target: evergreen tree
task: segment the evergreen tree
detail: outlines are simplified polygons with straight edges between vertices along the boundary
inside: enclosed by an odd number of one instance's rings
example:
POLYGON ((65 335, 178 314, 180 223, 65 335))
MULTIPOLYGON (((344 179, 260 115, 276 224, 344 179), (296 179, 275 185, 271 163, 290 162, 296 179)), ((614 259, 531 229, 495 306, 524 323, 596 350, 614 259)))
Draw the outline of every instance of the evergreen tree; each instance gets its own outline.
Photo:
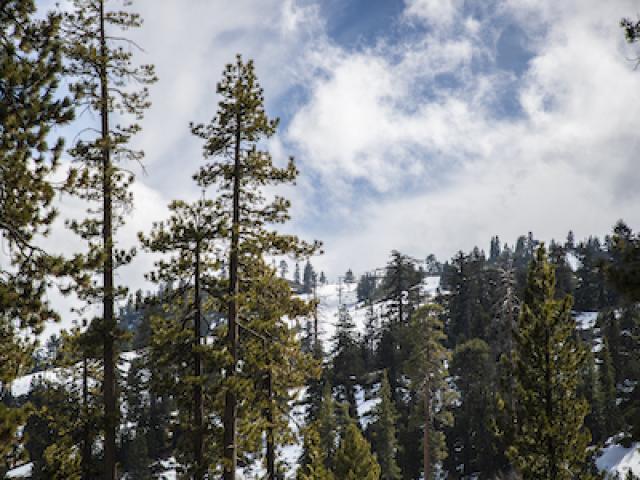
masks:
POLYGON ((327 284, 327 279, 324 272, 322 271, 321 271, 319 279, 320 284, 324 285, 327 284))
POLYGON ((353 271, 350 269, 348 269, 344 276, 344 282, 347 283, 354 283, 355 281, 355 277, 353 271))
POLYGON ((241 396, 247 401, 241 406, 239 428, 242 433, 242 452, 260 452, 262 448, 263 432, 266 437, 266 462, 268 479, 276 479, 278 460, 276 455, 278 449, 295 441, 290 426, 291 409, 296 399, 296 392, 310 380, 317 378, 316 363, 311 355, 303 353, 296 331, 285 319, 294 320, 309 313, 312 305, 292 295, 288 284, 285 280, 278 278, 274 270, 270 269, 263 263, 260 270, 251 275, 241 328, 240 344, 243 367, 238 377, 249 387, 241 396))
POLYGON ((314 286, 314 281, 315 275, 313 267, 308 259, 304 267, 303 278, 303 293, 309 294, 312 293, 314 286))
POLYGON ((432 465, 446 458, 446 450, 444 428, 451 425, 452 419, 450 409, 454 396, 450 386, 447 381, 448 373, 447 366, 451 356, 445 346, 446 338, 443 323, 440 317, 441 309, 438 305, 428 304, 418 308, 412 317, 411 326, 406 340, 411 347, 406 369, 410 382, 411 393, 416 397, 416 414, 421 418, 420 425, 422 431, 423 475, 425 479, 431 479, 434 474, 432 465))
POLYGON ((94 452, 97 442, 99 425, 102 419, 102 414, 98 405, 98 387, 100 378, 99 352, 93 349, 94 340, 89 338, 97 334, 90 329, 81 333, 78 327, 67 333, 63 333, 60 368, 56 379, 37 384, 30 395, 30 399, 35 408, 34 414, 25 427, 29 440, 27 448, 34 463, 34 478, 74 478, 91 479, 100 475, 101 469, 94 452))
POLYGON ((623 18, 620 23, 620 25, 624 30, 626 39, 629 43, 633 43, 637 41, 640 37, 640 20, 634 21, 628 18, 623 18))
POLYGON ((495 262, 500 258, 501 254, 501 245, 499 237, 497 235, 494 237, 492 237, 491 242, 489 260, 490 264, 495 262))
POLYGON ((557 298, 562 298, 567 295, 571 294, 574 290, 574 282, 573 273, 570 266, 567 261, 567 253, 564 247, 557 243, 552 241, 550 245, 549 254, 549 259, 555 270, 556 280, 556 294, 557 298))
POLYGON ((600 240, 596 237, 589 237, 586 241, 579 244, 576 250, 576 254, 580 262, 580 265, 576 272, 575 305, 576 310, 581 311, 595 311, 615 304, 615 297, 608 287, 605 276, 605 266, 607 262, 607 254, 603 249, 600 240))
POLYGON ((279 265, 280 275, 281 278, 286 278, 286 276, 288 272, 288 265, 286 261, 287 260, 281 260, 279 265))
POLYGON ((380 479, 380 466, 371 452, 371 447, 354 421, 350 421, 346 427, 341 439, 340 445, 336 454, 335 467, 334 471, 336 478, 343 480, 376 480, 380 479))
MULTIPOLYGON (((177 380, 187 384, 179 390, 191 397, 191 416, 192 422, 189 426, 193 440, 192 456, 187 454, 189 471, 195 480, 203 479, 213 459, 204 457, 205 436, 207 432, 204 422, 205 415, 203 386, 212 375, 203 371, 203 349, 207 348, 203 343, 203 334, 206 330, 203 308, 204 294, 214 295, 219 294, 220 287, 215 276, 218 268, 217 245, 219 226, 213 202, 203 199, 191 204, 180 201, 173 201, 169 206, 171 217, 165 222, 156 223, 149 237, 140 234, 140 239, 144 247, 152 252, 173 255, 169 260, 162 259, 156 262, 156 271, 148 275, 149 279, 158 284, 178 280, 182 286, 164 298, 165 310, 174 310, 182 329, 188 323, 193 331, 190 359, 178 354, 168 358, 172 361, 190 365, 193 370, 177 380)), ((165 334, 174 335, 174 328, 168 327, 155 330, 155 345, 171 344, 173 336, 165 340, 158 338, 165 334)), ((160 358, 165 359, 166 352, 159 352, 160 358)), ((156 326, 160 326, 161 321, 157 321, 156 326)), ((210 372, 215 370, 209 365, 210 372)))
POLYGON ((380 323, 378 314, 374 310, 374 306, 372 302, 368 300, 367 305, 366 316, 364 328, 364 333, 362 336, 362 354, 365 371, 370 371, 375 368, 379 342, 380 340, 380 323))
POLYGON ((84 280, 77 283, 77 291, 80 299, 92 303, 102 303, 102 316, 95 319, 102 334, 104 422, 104 479, 112 480, 116 479, 116 437, 119 413, 116 388, 117 377, 116 360, 118 356, 117 341, 119 336, 113 303, 127 292, 114 284, 114 271, 120 266, 129 262, 135 250, 117 249, 115 233, 124 221, 122 213, 133 204, 129 188, 134 176, 120 164, 125 160, 140 162, 144 153, 130 149, 128 144, 134 134, 140 130, 139 124, 113 125, 113 116, 130 114, 138 120, 149 105, 147 85, 156 81, 152 65, 133 66, 131 51, 122 47, 123 38, 106 32, 106 28, 126 30, 140 26, 142 21, 139 15, 120 10, 107 10, 105 0, 74 0, 65 20, 67 71, 73 82, 71 86, 78 107, 95 113, 100 122, 98 128, 85 128, 70 152, 77 164, 74 173, 73 190, 78 197, 90 204, 86 219, 70 221, 69 227, 88 243, 88 251, 82 258, 82 265, 87 272, 103 276, 101 285, 84 280), (127 88, 133 80, 144 87, 138 91, 127 88))
POLYGON ((372 301, 375 289, 375 276, 371 274, 367 273, 360 277, 357 286, 357 295, 358 301, 372 301))
POLYGON ((379 395, 380 401, 376 406, 373 413, 375 419, 371 427, 373 440, 372 441, 373 450, 376 454, 381 470, 381 480, 399 480, 402 478, 400 469, 397 462, 398 442, 396 435, 396 424, 398 417, 391 394, 391 390, 386 370, 383 372, 379 395))
POLYGON ((640 301, 640 235, 633 233, 631 229, 623 222, 619 220, 614 229, 614 234, 612 238, 611 258, 606 267, 607 277, 612 285, 629 300, 635 302, 640 301))
POLYGON ((56 192, 50 176, 56 171, 63 146, 63 140, 53 138, 52 129, 65 124, 73 118, 69 100, 61 95, 58 87, 63 67, 59 14, 48 13, 41 19, 35 18, 36 6, 34 0, 7 0, 0 5, 0 236, 5 247, 3 265, 0 269, 0 409, 0 460, 17 445, 16 435, 20 426, 24 424, 29 411, 8 406, 7 398, 7 386, 28 367, 34 344, 27 338, 41 331, 44 322, 58 318, 46 300, 45 293, 51 275, 62 273, 62 259, 49 254, 36 245, 37 240, 48 233, 56 215, 52 203, 56 192))
POLYGON ((606 439, 610 435, 620 431, 620 414, 617 403, 617 390, 615 380, 615 372, 607 340, 604 338, 601 350, 597 354, 599 360, 597 381, 600 390, 603 425, 605 431, 603 432, 602 439, 606 439))
POLYGON ((607 420, 604 416, 604 394, 599 378, 599 368, 596 357, 589 349, 585 349, 585 359, 579 372, 580 376, 580 381, 577 388, 577 395, 584 398, 589 406, 589 411, 585 417, 584 424, 591 434, 593 443, 599 443, 606 434, 607 426, 607 420))
POLYGON ((321 450, 324 454, 324 461, 325 467, 330 468, 333 466, 337 443, 336 433, 337 431, 337 423, 335 413, 335 402, 332 395, 331 387, 329 383, 325 383, 322 395, 322 400, 316 424, 319 436, 321 450))
POLYGON ((296 285, 297 285, 301 284, 301 280, 300 267, 298 262, 296 260, 295 267, 293 280, 296 285))
POLYGON ((516 375, 519 411, 518 415, 519 429, 508 454, 525 479, 542 479, 557 480, 589 477, 584 469, 590 435, 584 426, 584 419, 588 411, 586 400, 577 396, 580 369, 585 357, 584 348, 574 337, 575 323, 571 315, 571 297, 555 300, 555 278, 553 269, 548 260, 545 248, 541 245, 529 268, 528 281, 519 321, 520 329, 517 339, 517 366, 516 375))
POLYGON ((297 480, 334 480, 334 476, 326 466, 326 452, 322 452, 321 445, 320 436, 318 432, 316 424, 312 423, 304 430, 304 441, 303 446, 304 456, 300 467, 297 472, 297 480))
POLYGON ((208 125, 192 125, 192 132, 205 141, 204 156, 213 160, 203 167, 195 178, 203 188, 215 186, 218 194, 215 204, 216 213, 222 222, 222 239, 227 248, 226 278, 227 292, 225 298, 227 314, 227 354, 224 390, 226 397, 223 419, 224 433, 224 480, 234 480, 237 466, 238 383, 235 378, 238 374, 240 356, 239 313, 244 309, 251 277, 251 268, 265 256, 292 255, 296 257, 309 256, 319 247, 299 241, 297 237, 280 234, 270 229, 270 225, 283 223, 288 220, 289 201, 277 195, 270 203, 264 198, 263 187, 293 182, 298 174, 292 158, 284 169, 275 167, 269 153, 258 148, 264 141, 274 135, 279 121, 269 119, 265 112, 262 92, 255 75, 253 61, 244 62, 239 55, 235 63, 227 65, 217 89, 221 99, 217 113, 208 125))
POLYGON ((333 384, 338 390, 338 400, 342 402, 347 402, 349 406, 349 413, 355 419, 357 415, 355 392, 356 382, 362 376, 364 369, 363 361, 359 345, 355 323, 353 321, 345 306, 341 306, 338 315, 338 321, 336 327, 334 338, 332 340, 334 347, 331 353, 332 359, 332 376, 333 384))
POLYGON ((450 320, 447 327, 447 334, 451 345, 457 345, 473 338, 481 338, 488 341, 492 315, 495 303, 489 291, 489 286, 491 284, 484 254, 476 247, 470 254, 466 255, 459 251, 452 261, 449 281, 451 294, 448 299, 447 304, 450 320))
POLYGON ((495 434, 496 416, 496 398, 495 365, 489 345, 481 339, 473 339, 456 347, 451 364, 450 371, 460 396, 453 409, 454 423, 447 433, 447 440, 449 455, 447 462, 450 471, 459 471, 463 477, 468 478, 475 474, 483 478, 492 478, 504 465, 504 460, 501 456, 500 446, 495 434))

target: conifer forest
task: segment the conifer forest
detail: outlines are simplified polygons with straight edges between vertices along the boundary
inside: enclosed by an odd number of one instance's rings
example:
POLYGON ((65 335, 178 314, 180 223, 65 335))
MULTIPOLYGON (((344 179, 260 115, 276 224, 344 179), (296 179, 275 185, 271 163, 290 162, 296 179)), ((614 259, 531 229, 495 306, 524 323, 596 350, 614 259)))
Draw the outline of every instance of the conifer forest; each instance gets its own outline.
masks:
POLYGON ((100 480, 627 480, 640 479, 640 232, 637 149, 640 114, 640 7, 630 0, 549 2, 424 0, 0 0, 0 479, 100 480))

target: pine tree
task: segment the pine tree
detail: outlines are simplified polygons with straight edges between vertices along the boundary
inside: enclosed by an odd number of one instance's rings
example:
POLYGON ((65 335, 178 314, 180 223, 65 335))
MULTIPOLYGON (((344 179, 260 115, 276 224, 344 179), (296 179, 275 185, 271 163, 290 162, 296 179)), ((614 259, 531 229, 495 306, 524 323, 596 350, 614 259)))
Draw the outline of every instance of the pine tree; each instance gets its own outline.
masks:
POLYGON ((300 285, 301 283, 301 279, 300 266, 298 262, 296 261, 295 265, 294 274, 293 280, 296 285, 300 285))
POLYGON ((489 262, 492 263, 496 262, 500 257, 501 255, 501 245, 499 237, 497 235, 494 237, 492 237, 491 242, 490 249, 489 262))
POLYGON ((314 281, 315 273, 313 267, 308 259, 304 266, 303 277, 303 293, 308 294, 312 292, 314 285, 314 281))
POLYGON ((325 467, 330 468, 333 466, 337 443, 336 433, 337 429, 337 422, 335 412, 335 402, 332 395, 331 387, 329 383, 325 383, 322 395, 322 400, 316 422, 319 436, 321 452, 324 452, 324 461, 325 467))
POLYGON ((77 327, 70 332, 63 332, 60 363, 57 378, 36 385, 29 397, 35 409, 34 414, 27 424, 25 430, 29 438, 27 446, 34 464, 35 478, 78 478, 87 479, 96 478, 101 470, 93 452, 98 436, 98 426, 101 420, 101 413, 97 403, 100 374, 98 360, 99 352, 93 350, 93 341, 88 338, 96 333, 89 329, 82 333, 77 327))
POLYGON ((585 399, 591 409, 585 417, 584 424, 591 434, 593 443, 599 443, 606 434, 607 427, 607 423, 614 424, 604 417, 604 394, 602 390, 602 386, 599 380, 599 369, 595 355, 589 349, 585 349, 585 359, 580 370, 580 382, 577 388, 577 394, 585 399))
POLYGON ((78 106, 95 113, 100 123, 97 129, 84 129, 70 152, 76 162, 73 190, 78 197, 91 204, 84 220, 68 222, 71 229, 88 243, 88 250, 81 260, 87 273, 102 274, 102 285, 84 281, 78 283, 77 290, 80 299, 92 303, 102 302, 102 317, 95 319, 100 325, 103 356, 104 444, 104 479, 112 480, 116 479, 116 435, 118 423, 118 404, 116 391, 117 375, 116 367, 118 331, 114 311, 114 301, 126 294, 126 290, 114 284, 114 270, 131 260, 135 251, 117 248, 115 233, 125 220, 122 214, 133 203, 129 188, 134 176, 120 164, 126 160, 140 162, 144 154, 128 147, 129 140, 140 130, 139 124, 113 125, 113 114, 131 115, 139 120, 149 105, 147 85, 156 81, 152 65, 135 66, 132 62, 132 52, 122 47, 123 38, 107 33, 106 29, 123 30, 139 27, 142 21, 139 15, 123 11, 107 10, 105 0, 74 0, 65 20, 67 71, 73 82, 71 86, 78 106), (127 88, 133 81, 142 84, 143 88, 137 91, 127 88))
POLYGON ((441 309, 438 305, 428 304, 418 308, 412 317, 407 339, 411 347, 406 368, 410 381, 411 391, 418 401, 416 405, 417 413, 422 417, 421 426, 423 437, 422 443, 423 453, 423 475, 425 479, 431 479, 433 475, 432 465, 446 457, 444 428, 452 423, 450 408, 454 398, 451 388, 447 382, 448 373, 447 366, 451 356, 444 344, 446 340, 443 323, 440 317, 441 309))
POLYGON ((361 377, 364 371, 364 367, 358 340, 356 327, 345 305, 340 307, 338 314, 338 320, 334 336, 332 340, 334 347, 331 353, 332 360, 331 369, 333 384, 338 390, 338 400, 342 402, 348 402, 350 415, 355 418, 357 414, 356 407, 355 388, 357 379, 361 377))
POLYGON ((265 256, 292 255, 297 258, 310 255, 319 247, 299 241, 297 237, 280 234, 270 229, 270 225, 283 223, 288 220, 289 201, 277 195, 270 203, 264 198, 263 187, 293 182, 298 174, 292 158, 285 168, 274 167, 270 153, 259 148, 263 141, 274 135, 279 121, 269 119, 265 113, 262 90, 256 78, 253 62, 244 62, 239 55, 235 63, 227 65, 216 91, 221 97, 217 114, 208 125, 192 125, 192 132, 205 141, 204 156, 213 160, 202 168, 195 178, 203 188, 216 186, 218 194, 215 205, 218 216, 223 221, 222 238, 227 248, 227 294, 225 299, 227 314, 227 365, 225 369, 225 410, 223 418, 224 432, 224 480, 235 480, 237 456, 238 383, 236 379, 240 357, 239 313, 243 308, 251 277, 251 266, 265 256))
POLYGON ((50 12, 40 19, 35 18, 36 6, 34 0, 6 0, 0 6, 0 236, 5 247, 3 266, 0 270, 0 398, 0 459, 17 445, 16 433, 27 417, 29 411, 10 407, 4 403, 5 389, 29 364, 34 343, 27 338, 41 331, 44 322, 59 318, 46 301, 45 293, 51 275, 62 273, 62 259, 46 252, 36 245, 37 239, 47 235, 57 213, 51 205, 55 196, 55 189, 51 176, 56 170, 63 145, 62 139, 54 139, 53 129, 70 121, 72 117, 69 99, 64 97, 58 89, 63 66, 60 33, 60 16, 50 12))
POLYGON ((311 423, 304 431, 304 440, 303 445, 304 457, 300 467, 297 473, 297 480, 334 480, 334 476, 326 466, 326 453, 322 451, 320 437, 315 423, 311 423))
POLYGON ((538 249, 529 269, 528 280, 519 321, 520 329, 517 339, 517 366, 516 375, 519 411, 518 415, 519 429, 508 454, 525 479, 542 479, 557 480, 589 477, 583 470, 590 436, 584 425, 584 419, 588 411, 586 400, 577 396, 580 369, 584 359, 584 348, 574 337, 575 323, 571 315, 571 297, 555 300, 555 278, 553 268, 549 263, 544 245, 538 249))
POLYGON ((451 345, 457 345, 473 338, 481 338, 488 341, 492 315, 495 303, 487 288, 491 283, 489 274, 495 275, 495 271, 486 269, 486 260, 483 253, 476 247, 469 255, 459 252, 452 261, 452 268, 450 280, 451 292, 447 302, 450 319, 447 326, 447 334, 451 345))
MULTIPOLYGON (((156 271, 148 275, 149 279, 159 284, 177 280, 182 286, 164 298, 165 309, 175 311, 178 322, 184 327, 187 323, 191 326, 192 334, 191 354, 189 359, 176 354, 171 360, 191 365, 192 371, 178 381, 185 381, 185 390, 189 390, 192 403, 190 428, 193 441, 193 451, 192 466, 189 470, 196 480, 204 477, 211 459, 205 459, 204 447, 205 438, 203 386, 210 375, 203 371, 203 332, 205 332, 203 304, 205 294, 214 295, 219 294, 220 287, 215 276, 219 267, 217 243, 219 228, 213 201, 203 199, 191 204, 180 201, 174 201, 168 206, 172 216, 165 222, 156 223, 148 238, 140 233, 140 239, 144 247, 152 252, 173 255, 169 260, 162 259, 156 262, 156 271)), ((153 333, 156 337, 155 344, 166 344, 157 337, 166 332, 172 332, 173 328, 169 327, 165 330, 160 329, 153 333)), ((159 354, 164 357, 165 351, 159 354)))
POLYGON ((607 277, 611 284, 629 300, 635 302, 640 301, 640 236, 632 231, 624 222, 619 221, 614 228, 614 234, 612 238, 611 258, 606 267, 607 277))
POLYGON ((371 447, 354 421, 349 421, 342 436, 338 450, 336 453, 335 466, 334 472, 336 477, 342 480, 376 480, 380 479, 380 466, 371 452, 371 447))
POLYGON ((386 370, 383 372, 379 395, 380 401, 374 409, 374 422, 371 427, 373 438, 372 443, 374 452, 376 453, 381 470, 381 480, 399 480, 402 478, 400 469, 397 462, 398 442, 396 435, 396 424, 398 417, 391 394, 391 390, 386 370))
POLYGON ((617 391, 615 379, 616 376, 607 340, 604 338, 601 350, 597 354, 599 360, 597 380, 601 396, 603 425, 605 428, 604 439, 608 438, 608 435, 618 432, 620 428, 620 414, 617 403, 617 391))
POLYGON ((492 478, 505 464, 499 443, 495 433, 496 417, 496 371, 491 349, 487 343, 480 339, 473 339, 456 347, 451 363, 450 372, 460 396, 453 408, 454 423, 447 433, 447 440, 449 455, 447 462, 449 471, 457 471, 467 478, 475 474, 483 478, 492 478))
POLYGON ((285 259, 281 260, 279 265, 280 275, 281 278, 286 278, 286 276, 288 272, 288 265, 285 259))
POLYGON ((293 433, 290 429, 291 407, 296 399, 296 392, 312 379, 316 379, 319 372, 312 356, 303 352, 295 329, 285 320, 294 321, 301 316, 309 314, 312 305, 292 295, 287 281, 277 277, 275 270, 269 268, 263 263, 258 262, 254 267, 258 266, 247 287, 247 300, 244 304, 244 315, 241 323, 240 346, 244 369, 237 375, 249 386, 242 394, 246 404, 240 410, 239 430, 242 434, 242 452, 262 451, 263 432, 266 437, 266 462, 268 479, 276 479, 278 464, 277 449, 294 441, 293 433), (252 433, 260 434, 252 437, 252 433))

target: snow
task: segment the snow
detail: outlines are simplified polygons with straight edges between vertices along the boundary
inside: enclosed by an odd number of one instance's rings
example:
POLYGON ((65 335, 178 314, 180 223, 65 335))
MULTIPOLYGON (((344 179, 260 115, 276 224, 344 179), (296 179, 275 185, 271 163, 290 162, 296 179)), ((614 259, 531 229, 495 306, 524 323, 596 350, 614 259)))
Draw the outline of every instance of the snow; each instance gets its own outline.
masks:
POLYGON ((360 423, 361 427, 365 430, 372 421, 372 416, 374 407, 379 403, 380 399, 376 397, 376 398, 367 399, 365 395, 365 390, 361 386, 357 386, 355 394, 356 402, 356 408, 360 423))
MULTIPOLYGON (((355 324, 358 332, 364 333, 369 307, 358 302, 357 295, 357 283, 346 283, 333 283, 322 285, 317 288, 317 297, 319 301, 318 313, 320 337, 328 351, 331 347, 330 341, 334 335, 339 311, 341 303, 345 307, 355 324)), ((426 276, 420 287, 421 293, 429 299, 433 299, 438 293, 440 286, 440 276, 426 276)), ((373 305, 373 313, 379 320, 386 309, 385 302, 373 305)), ((310 296, 304 297, 311 300, 310 296)))
MULTIPOLYGON (((19 397, 27 394, 31 391, 32 387, 40 381, 57 382, 62 383, 64 380, 64 374, 71 375, 70 371, 65 372, 62 368, 53 368, 51 369, 42 371, 22 376, 16 379, 11 385, 11 393, 13 397, 19 397)), ((119 369, 124 378, 127 374, 132 361, 141 355, 135 351, 129 352, 122 352, 120 358, 119 369)))
POLYGON ((32 473, 33 463, 28 463, 13 469, 7 472, 4 479, 13 479, 30 478, 32 473))
POLYGON ((566 256, 566 260, 570 267, 572 271, 576 272, 579 269, 582 264, 581 262, 573 252, 568 252, 566 256))
POLYGON ((160 480, 177 480, 178 476, 177 475, 177 463, 174 457, 171 457, 165 460, 161 460, 159 463, 164 470, 160 475, 160 480))
POLYGON ((44 380, 52 382, 60 381, 60 369, 54 369, 38 372, 17 378, 11 385, 11 394, 15 397, 26 395, 31 391, 32 386, 40 381, 44 380))
POLYGON ((636 475, 640 475, 640 442, 636 442, 628 448, 614 442, 615 436, 608 440, 599 457, 595 462, 599 470, 611 474, 619 474, 623 479, 629 470, 636 475))
POLYGON ((590 330, 594 328, 598 317, 599 312, 586 311, 588 312, 582 312, 576 313, 575 317, 578 329, 583 330, 590 330))

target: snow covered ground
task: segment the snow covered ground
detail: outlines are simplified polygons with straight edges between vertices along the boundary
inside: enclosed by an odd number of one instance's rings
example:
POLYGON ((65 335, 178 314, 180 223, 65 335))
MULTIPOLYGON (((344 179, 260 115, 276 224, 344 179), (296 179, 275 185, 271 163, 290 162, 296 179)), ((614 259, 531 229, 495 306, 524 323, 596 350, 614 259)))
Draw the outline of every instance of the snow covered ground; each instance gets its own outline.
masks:
POLYGON ((577 313, 575 317, 577 326, 578 329, 583 330, 590 330, 594 328, 599 314, 599 312, 581 312, 577 313))
MULTIPOLYGON (((357 283, 343 283, 332 283, 319 286, 317 292, 319 303, 318 315, 319 319, 319 328, 320 338, 328 349, 330 340, 334 336, 340 305, 344 305, 360 333, 364 332, 369 308, 359 303, 357 299, 357 283)), ((434 299, 440 286, 440 276, 430 276, 425 278, 420 288, 421 293, 428 299, 434 299)), ((386 306, 378 304, 373 306, 373 314, 380 320, 386 306)))
POLYGON ((32 471, 33 467, 33 463, 28 463, 13 469, 8 472, 5 476, 6 479, 21 479, 30 478, 32 471))
POLYGON ((606 442, 607 443, 597 460, 596 464, 599 470, 611 474, 619 474, 622 480, 630 469, 636 476, 640 476, 640 442, 636 442, 627 448, 614 442, 614 436, 606 442))

